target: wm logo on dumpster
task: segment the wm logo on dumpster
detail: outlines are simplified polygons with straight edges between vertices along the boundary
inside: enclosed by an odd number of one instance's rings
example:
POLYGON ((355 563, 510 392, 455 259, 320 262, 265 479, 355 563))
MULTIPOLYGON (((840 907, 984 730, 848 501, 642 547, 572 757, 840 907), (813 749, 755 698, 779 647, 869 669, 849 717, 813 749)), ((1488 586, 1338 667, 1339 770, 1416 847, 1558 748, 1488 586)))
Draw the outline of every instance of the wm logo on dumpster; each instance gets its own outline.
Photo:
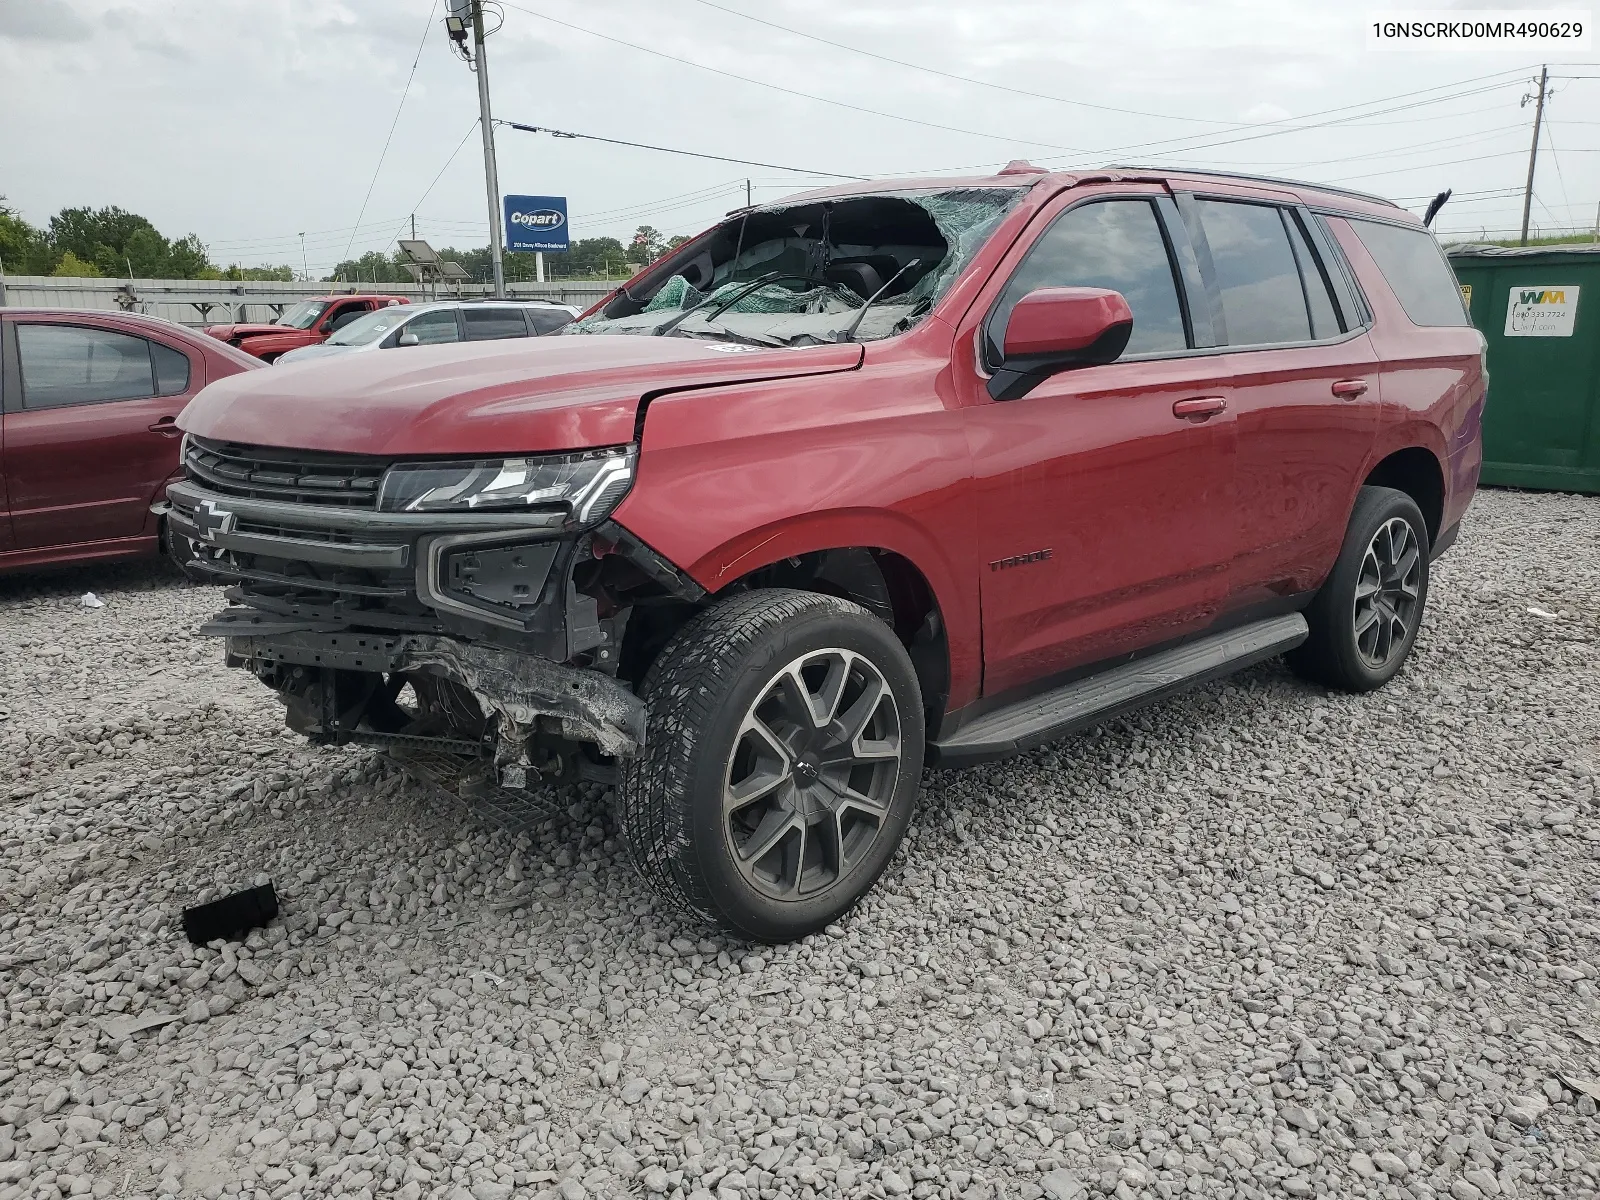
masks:
POLYGON ((1520 294, 1519 304, 1527 305, 1563 305, 1567 302, 1564 290, 1543 289, 1541 290, 1523 290, 1520 294))

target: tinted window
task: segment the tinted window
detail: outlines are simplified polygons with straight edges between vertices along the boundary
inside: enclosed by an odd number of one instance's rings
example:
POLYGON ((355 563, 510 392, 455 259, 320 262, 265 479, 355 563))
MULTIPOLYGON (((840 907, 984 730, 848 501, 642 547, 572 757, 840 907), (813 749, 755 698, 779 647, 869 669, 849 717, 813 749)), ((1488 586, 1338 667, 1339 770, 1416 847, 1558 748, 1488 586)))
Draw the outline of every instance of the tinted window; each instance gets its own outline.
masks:
POLYGON ((1318 260, 1313 254, 1296 218, 1292 215, 1286 215, 1286 224, 1295 256, 1299 264, 1310 314, 1313 337, 1320 339, 1337 336, 1341 331, 1328 280, 1318 260))
POLYGON ((1310 340, 1311 328, 1298 270, 1279 209, 1273 206, 1201 200, 1199 208, 1220 292, 1228 345, 1258 345, 1310 340))
POLYGON ((467 340, 487 340, 525 337, 529 335, 528 327, 519 308, 484 307, 480 308, 465 308, 464 313, 467 340))
MULTIPOLYGON (((1133 331, 1125 355, 1185 349, 1186 339, 1173 269, 1152 205, 1142 200, 1092 202, 1066 212, 1040 237, 1009 282, 991 325, 991 340, 997 346, 1012 308, 1025 295, 1039 288, 1073 286, 1115 289, 1126 298, 1134 317, 1133 331)), ((991 346, 991 359, 998 357, 991 346)))
POLYGON ((400 331, 400 336, 413 335, 417 337, 419 344, 437 344, 461 341, 455 310, 443 310, 423 313, 406 323, 400 331))
POLYGON ((328 328, 336 333, 368 313, 369 309, 364 303, 345 307, 336 313, 329 323, 328 328))
POLYGON ((1418 326, 1464 326, 1469 323, 1455 278, 1431 234, 1419 228, 1407 228, 1351 218, 1348 223, 1374 258, 1409 319, 1418 326))
POLYGON ((150 342, 150 350, 154 366, 157 395, 178 395, 188 389, 190 375, 190 365, 188 357, 183 353, 156 342, 150 342))
POLYGON ((44 408, 154 396, 155 392, 150 345, 145 339, 91 327, 19 323, 16 328, 25 408, 44 408))
POLYGON ((524 311, 535 334, 546 334, 562 327, 573 319, 564 310, 533 308, 524 311))

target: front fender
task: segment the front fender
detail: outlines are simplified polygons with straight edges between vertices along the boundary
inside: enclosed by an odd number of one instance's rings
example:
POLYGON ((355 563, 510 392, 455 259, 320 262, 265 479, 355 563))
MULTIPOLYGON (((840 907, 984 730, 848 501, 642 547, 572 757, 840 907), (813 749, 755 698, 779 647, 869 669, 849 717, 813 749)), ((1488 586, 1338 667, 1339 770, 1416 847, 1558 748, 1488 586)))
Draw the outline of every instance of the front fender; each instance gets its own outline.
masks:
POLYGON ((950 652, 950 704, 955 708, 976 699, 981 681, 981 632, 975 547, 981 523, 973 493, 971 459, 961 418, 938 402, 936 386, 914 366, 901 365, 879 372, 854 372, 661 395, 648 406, 635 486, 613 518, 713 594, 753 571, 800 554, 855 546, 890 551, 913 563, 927 581, 944 620, 950 652))

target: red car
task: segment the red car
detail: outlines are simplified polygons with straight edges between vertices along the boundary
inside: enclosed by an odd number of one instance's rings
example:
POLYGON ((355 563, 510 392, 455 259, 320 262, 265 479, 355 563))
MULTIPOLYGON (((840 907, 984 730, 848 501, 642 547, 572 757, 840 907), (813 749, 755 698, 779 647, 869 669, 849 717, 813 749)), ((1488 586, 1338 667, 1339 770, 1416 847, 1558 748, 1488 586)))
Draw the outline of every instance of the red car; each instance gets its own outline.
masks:
POLYGON ((749 938, 786 939, 819 929, 848 909, 884 868, 910 819, 922 770, 1019 752, 1279 653, 1305 678, 1356 692, 1379 687, 1401 669, 1419 632, 1431 559, 1454 541, 1480 472, 1485 348, 1433 238, 1412 215, 1373 196, 1280 181, 1134 169, 1059 175, 1018 163, 993 177, 847 185, 740 212, 657 262, 557 336, 332 359, 313 371, 271 371, 211 386, 185 413, 187 478, 170 489, 173 526, 193 541, 197 577, 236 584, 239 601, 202 628, 285 701, 290 726, 322 742, 362 742, 477 766, 476 788, 525 789, 539 777, 615 778, 619 821, 637 868, 669 901, 749 938))
POLYGON ((300 301, 282 314, 275 322, 222 324, 205 327, 205 333, 270 364, 287 351, 305 346, 319 344, 350 323, 379 308, 410 303, 405 296, 373 295, 334 295, 300 301))
POLYGON ((172 322, 133 314, 72 310, 0 308, 0 502, 0 571, 82 560, 135 557, 156 551, 164 531, 150 507, 178 474, 180 433, 174 419, 206 384, 262 366, 259 361, 172 322))

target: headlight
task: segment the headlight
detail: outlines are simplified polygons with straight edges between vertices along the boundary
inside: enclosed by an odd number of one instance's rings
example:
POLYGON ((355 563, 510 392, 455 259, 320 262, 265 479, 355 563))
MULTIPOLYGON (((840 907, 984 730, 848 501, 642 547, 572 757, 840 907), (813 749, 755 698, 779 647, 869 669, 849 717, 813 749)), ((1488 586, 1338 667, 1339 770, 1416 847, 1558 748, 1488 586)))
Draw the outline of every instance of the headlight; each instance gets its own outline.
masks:
POLYGON ((632 484, 637 453, 636 447, 626 446, 562 455, 446 463, 397 464, 385 472, 379 490, 378 509, 394 512, 519 512, 565 508, 575 522, 586 525, 600 522, 616 507, 632 484))

